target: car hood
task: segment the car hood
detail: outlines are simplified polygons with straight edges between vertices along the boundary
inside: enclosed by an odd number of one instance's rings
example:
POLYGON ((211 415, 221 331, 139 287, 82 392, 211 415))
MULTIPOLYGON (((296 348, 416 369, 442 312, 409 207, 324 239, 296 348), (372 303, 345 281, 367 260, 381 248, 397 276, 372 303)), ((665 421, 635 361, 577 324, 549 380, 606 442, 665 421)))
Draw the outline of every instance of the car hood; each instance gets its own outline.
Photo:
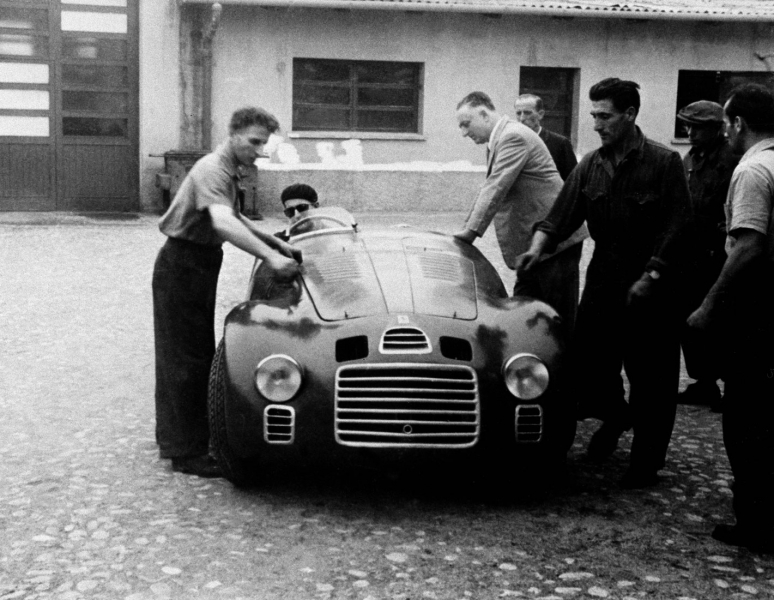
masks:
POLYGON ((327 246, 324 253, 305 254, 302 272, 305 285, 318 313, 323 320, 334 321, 381 314, 412 313, 468 320, 477 318, 475 269, 472 261, 462 256, 447 243, 409 237, 359 238, 344 244, 327 246))

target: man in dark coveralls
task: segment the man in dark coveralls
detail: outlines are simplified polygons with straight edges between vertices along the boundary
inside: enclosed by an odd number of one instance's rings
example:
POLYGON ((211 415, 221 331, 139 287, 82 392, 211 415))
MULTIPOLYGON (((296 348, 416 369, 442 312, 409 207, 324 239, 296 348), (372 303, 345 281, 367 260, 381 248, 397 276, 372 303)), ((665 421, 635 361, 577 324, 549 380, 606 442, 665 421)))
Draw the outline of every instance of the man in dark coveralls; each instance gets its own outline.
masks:
POLYGON ((634 427, 630 465, 620 484, 625 488, 642 488, 657 484, 657 471, 663 468, 675 417, 680 364, 678 311, 673 308, 675 271, 681 258, 680 232, 684 229, 689 211, 689 193, 680 155, 646 138, 635 123, 641 103, 637 83, 609 77, 590 88, 594 129, 600 136, 602 148, 587 154, 569 176, 547 218, 536 226, 530 249, 517 259, 517 271, 529 271, 543 252, 549 251, 586 220, 595 247, 581 300, 570 359, 575 391, 580 399, 578 418, 598 417, 604 423, 593 437, 587 451, 590 459, 603 459, 614 452, 622 432, 634 427), (621 370, 623 364, 630 382, 629 403, 625 401, 621 370))
POLYGON ((724 107, 725 133, 734 152, 743 155, 733 174, 726 203, 727 241, 726 246, 727 258, 717 279, 698 309, 689 316, 688 325, 707 334, 721 354, 725 387, 723 414, 723 438, 734 478, 733 491, 733 507, 736 518, 736 525, 718 525, 711 534, 715 539, 728 544, 746 547, 755 552, 774 553, 774 224, 774 93, 763 85, 745 84, 734 89, 724 107))
POLYGON ((531 94, 521 94, 515 101, 514 106, 516 119, 537 133, 546 145, 556 165, 562 180, 566 180, 570 173, 577 164, 577 159, 570 140, 563 136, 549 130, 542 126, 542 121, 545 115, 543 100, 538 96, 531 94))
MULTIPOLYGON (((692 148, 683 158, 691 195, 691 239, 688 264, 683 281, 684 289, 681 297, 685 304, 685 315, 689 314, 698 307, 719 274, 726 257, 724 249, 726 236, 724 207, 732 173, 739 160, 732 152, 723 132, 723 107, 709 100, 701 100, 685 106, 676 116, 684 123, 692 148)), ((718 375, 715 352, 710 352, 700 336, 693 335, 687 327, 681 339, 688 374, 696 381, 688 386, 679 396, 680 403, 709 405, 716 412, 720 406, 720 391, 716 382, 718 375)))
POLYGON ((215 150, 198 161, 187 175, 169 208, 161 218, 159 228, 168 238, 158 254, 153 272, 153 288, 156 376, 156 436, 161 458, 171 458, 173 470, 205 477, 220 477, 220 471, 214 459, 208 454, 209 434, 207 415, 207 393, 209 372, 215 349, 214 319, 217 281, 222 260, 222 242, 227 241, 267 263, 280 281, 297 276, 300 253, 281 240, 259 230, 255 224, 239 212, 240 167, 252 165, 271 135, 280 125, 272 115, 260 108, 245 108, 234 112, 230 122, 228 139, 215 150))

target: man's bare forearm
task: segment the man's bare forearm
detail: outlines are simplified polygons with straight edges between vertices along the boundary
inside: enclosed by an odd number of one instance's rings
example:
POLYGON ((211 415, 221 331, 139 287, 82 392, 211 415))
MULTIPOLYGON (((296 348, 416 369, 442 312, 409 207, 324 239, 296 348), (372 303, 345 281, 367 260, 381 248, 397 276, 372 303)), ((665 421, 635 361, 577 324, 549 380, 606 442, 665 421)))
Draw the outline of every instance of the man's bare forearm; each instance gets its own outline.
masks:
POLYGON ((739 235, 726 260, 716 281, 707 294, 702 304, 706 310, 713 310, 719 301, 734 285, 739 276, 745 272, 755 260, 759 258, 765 249, 765 237, 757 231, 746 229, 739 235))

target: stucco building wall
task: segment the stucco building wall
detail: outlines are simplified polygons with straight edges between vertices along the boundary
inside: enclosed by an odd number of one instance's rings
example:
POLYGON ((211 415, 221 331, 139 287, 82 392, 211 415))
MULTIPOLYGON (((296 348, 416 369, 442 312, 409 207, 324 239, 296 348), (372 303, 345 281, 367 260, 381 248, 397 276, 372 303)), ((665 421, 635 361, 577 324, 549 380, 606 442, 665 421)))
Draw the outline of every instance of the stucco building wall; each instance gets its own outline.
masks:
MULTIPOLYGON (((460 136, 454 116, 456 103, 464 94, 477 88, 490 94, 498 108, 508 114, 519 88, 520 66, 579 68, 579 99, 576 116, 578 153, 582 154, 599 146, 589 116, 588 87, 608 75, 639 81, 643 103, 638 122, 647 135, 668 145, 672 141, 679 69, 759 71, 764 67, 753 53, 770 53, 774 44, 774 28, 764 24, 657 21, 617 19, 554 18, 361 10, 277 9, 226 5, 214 42, 212 137, 214 145, 225 138, 228 119, 234 107, 256 103, 275 113, 283 126, 282 137, 294 146, 304 166, 319 165, 318 143, 333 142, 335 154, 342 156, 341 139, 298 137, 291 130, 292 98, 292 65, 293 57, 423 62, 424 82, 421 104, 421 139, 362 139, 362 155, 365 165, 390 165, 399 170, 410 161, 427 161, 428 181, 443 182, 439 170, 461 160, 482 168, 485 150, 460 136)), ((149 197, 159 192, 148 187, 149 173, 158 168, 158 159, 147 159, 147 154, 176 148, 171 125, 179 122, 179 89, 171 72, 177 65, 177 19, 171 0, 159 3, 163 9, 146 0, 145 6, 164 22, 152 24, 153 32, 144 31, 143 39, 163 35, 163 41, 150 41, 141 48, 159 47, 164 60, 162 67, 148 67, 142 77, 143 185, 149 197)), ((472 183, 459 191, 469 196, 457 204, 466 205, 483 175, 480 170, 462 169, 472 183)), ((286 179, 288 170, 261 171, 261 177, 286 179)), ((434 205, 443 199, 430 197, 419 203, 434 205)), ((435 185, 423 185, 424 194, 435 194, 435 185)), ((369 170, 356 172, 352 177, 369 177, 369 170)), ((392 209, 382 202, 368 209, 392 209)))
POLYGON ((144 211, 158 211, 161 206, 161 192, 155 186, 155 175, 164 168, 164 160, 156 156, 178 147, 180 138, 180 118, 179 9, 177 0, 140 0, 139 50, 140 54, 140 113, 139 117, 140 153, 140 205, 144 211))

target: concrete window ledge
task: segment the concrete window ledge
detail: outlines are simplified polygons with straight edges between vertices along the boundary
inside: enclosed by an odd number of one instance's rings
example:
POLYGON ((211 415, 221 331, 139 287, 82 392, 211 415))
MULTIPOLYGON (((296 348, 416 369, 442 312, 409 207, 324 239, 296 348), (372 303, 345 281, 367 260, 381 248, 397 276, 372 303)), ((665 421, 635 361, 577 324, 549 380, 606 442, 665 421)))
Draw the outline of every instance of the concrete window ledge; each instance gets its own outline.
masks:
POLYGON ((292 131, 287 134, 289 138, 294 139, 356 139, 379 140, 420 141, 426 141, 426 139, 422 134, 404 133, 368 132, 342 131, 292 131))

